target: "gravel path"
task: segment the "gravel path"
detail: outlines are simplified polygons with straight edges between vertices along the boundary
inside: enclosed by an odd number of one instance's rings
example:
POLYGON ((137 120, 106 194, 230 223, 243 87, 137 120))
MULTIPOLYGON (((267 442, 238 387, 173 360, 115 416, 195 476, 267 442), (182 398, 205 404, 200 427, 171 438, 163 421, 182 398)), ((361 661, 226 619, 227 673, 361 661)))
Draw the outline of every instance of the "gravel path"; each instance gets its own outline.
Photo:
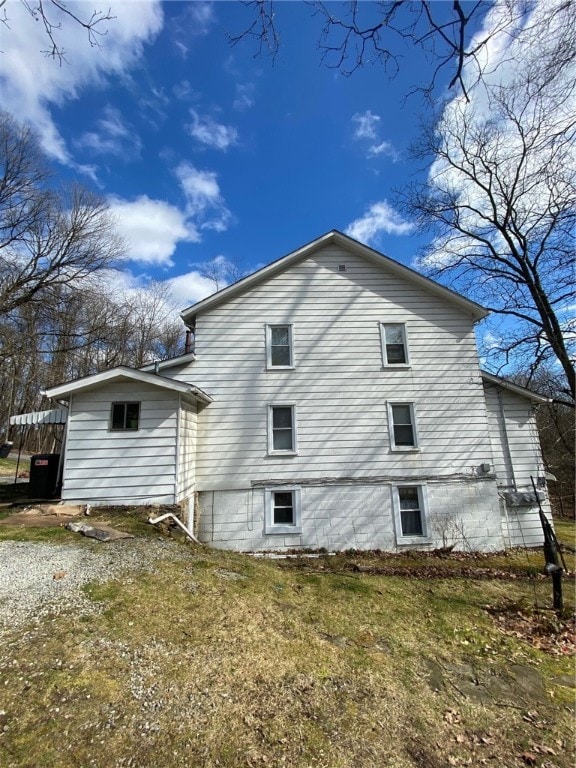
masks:
POLYGON ((72 610, 84 614, 90 613, 99 608, 86 598, 80 588, 85 583, 91 581, 104 581, 115 578, 130 571, 153 571, 159 561, 165 558, 178 559, 187 556, 187 550, 173 541, 142 539, 126 539, 106 544, 84 546, 8 541, 0 542, 0 635, 31 620, 72 610))

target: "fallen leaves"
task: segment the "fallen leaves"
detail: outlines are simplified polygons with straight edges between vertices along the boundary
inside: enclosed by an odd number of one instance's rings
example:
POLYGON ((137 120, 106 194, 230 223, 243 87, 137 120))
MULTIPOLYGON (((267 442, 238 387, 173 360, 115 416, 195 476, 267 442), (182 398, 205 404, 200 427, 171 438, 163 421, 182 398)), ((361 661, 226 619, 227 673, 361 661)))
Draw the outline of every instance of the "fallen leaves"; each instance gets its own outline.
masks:
POLYGON ((515 606, 498 607, 494 606, 486 606, 486 610, 493 618, 499 631, 502 633, 530 643, 534 647, 552 655, 574 655, 576 651, 576 616, 565 619, 560 619, 551 612, 519 609, 515 606))

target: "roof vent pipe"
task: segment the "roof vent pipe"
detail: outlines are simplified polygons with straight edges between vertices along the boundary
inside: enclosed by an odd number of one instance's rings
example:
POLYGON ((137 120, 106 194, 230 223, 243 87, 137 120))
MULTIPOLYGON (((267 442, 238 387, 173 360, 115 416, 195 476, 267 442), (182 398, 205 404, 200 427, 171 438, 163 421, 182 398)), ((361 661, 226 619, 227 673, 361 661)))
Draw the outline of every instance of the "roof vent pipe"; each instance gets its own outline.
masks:
POLYGON ((157 375, 159 374, 160 367, 160 363, 159 361, 155 361, 154 364, 154 374, 157 375))

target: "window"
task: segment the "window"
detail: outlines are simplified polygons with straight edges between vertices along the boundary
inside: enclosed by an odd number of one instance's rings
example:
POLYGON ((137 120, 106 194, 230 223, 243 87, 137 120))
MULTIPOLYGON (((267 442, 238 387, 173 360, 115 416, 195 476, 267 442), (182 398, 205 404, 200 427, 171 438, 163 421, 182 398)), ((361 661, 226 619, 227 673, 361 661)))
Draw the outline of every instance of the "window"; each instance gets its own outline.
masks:
POLYGON ((417 438, 415 426, 414 407, 412 403, 388 403, 389 429, 392 450, 409 450, 417 448, 417 438))
POLYGON ((296 487, 283 487, 281 488, 269 489, 265 490, 265 534, 301 534, 301 489, 296 487))
POLYGON ((393 493, 397 530, 399 534, 399 538, 405 540, 405 543, 427 539, 425 507, 425 486, 411 485, 402 485, 394 488, 393 493))
POLYGON ((292 325, 269 325, 266 327, 267 339, 267 368, 293 368, 293 352, 292 325))
POLYGON ((270 454, 275 453, 296 454, 295 407, 292 405, 275 405, 269 406, 268 427, 268 432, 269 444, 268 449, 270 454))
POLYGON ((405 324, 401 323, 395 324, 390 324, 380 323, 383 363, 384 367, 395 366, 405 366, 409 365, 408 351, 406 339, 406 331, 405 324))
POLYGON ((139 430, 140 402, 117 402, 112 404, 111 411, 111 430, 139 430))

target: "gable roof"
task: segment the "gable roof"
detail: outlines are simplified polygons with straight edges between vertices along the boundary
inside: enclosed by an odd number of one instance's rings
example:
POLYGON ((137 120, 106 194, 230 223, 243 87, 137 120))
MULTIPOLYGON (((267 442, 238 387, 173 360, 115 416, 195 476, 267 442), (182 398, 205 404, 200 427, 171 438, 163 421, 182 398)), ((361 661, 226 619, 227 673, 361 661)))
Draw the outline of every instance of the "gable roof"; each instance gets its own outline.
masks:
POLYGON ((180 313, 185 324, 193 324, 196 316, 242 294, 254 286, 284 271, 294 264, 304 260, 323 247, 334 244, 343 247, 377 265, 386 269, 397 276, 415 284, 424 289, 457 306, 476 320, 486 317, 489 313, 484 307, 437 283, 394 260, 336 230, 333 230, 309 243, 189 307, 180 313))
POLYGON ((484 371, 480 371, 484 384, 492 385, 512 392, 517 395, 524 397, 536 403, 542 403, 551 402, 551 399, 537 393, 531 390, 484 371))
POLYGON ((107 383, 122 381, 136 382, 150 385, 182 394, 190 395, 198 400, 207 404, 213 401, 211 397, 195 386, 162 376, 123 366, 119 366, 109 370, 74 380, 46 389, 44 395, 50 398, 64 398, 76 392, 89 390, 107 383))

